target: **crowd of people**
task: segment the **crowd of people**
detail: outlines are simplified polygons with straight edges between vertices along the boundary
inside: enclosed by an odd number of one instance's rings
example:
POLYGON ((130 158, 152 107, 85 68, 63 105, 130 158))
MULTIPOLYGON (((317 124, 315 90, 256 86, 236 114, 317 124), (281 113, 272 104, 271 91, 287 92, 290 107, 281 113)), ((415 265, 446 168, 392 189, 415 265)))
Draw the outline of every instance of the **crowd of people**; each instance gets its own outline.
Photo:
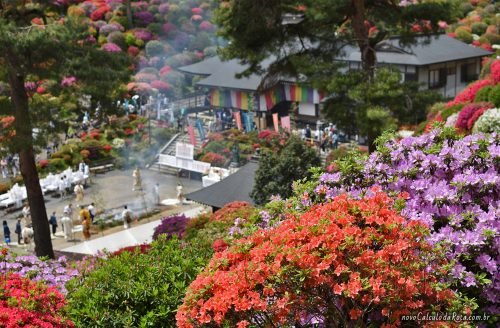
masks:
POLYGON ((8 179, 10 177, 15 177, 19 174, 20 170, 19 155, 17 154, 10 154, 0 159, 0 169, 2 176, 4 179, 8 179))

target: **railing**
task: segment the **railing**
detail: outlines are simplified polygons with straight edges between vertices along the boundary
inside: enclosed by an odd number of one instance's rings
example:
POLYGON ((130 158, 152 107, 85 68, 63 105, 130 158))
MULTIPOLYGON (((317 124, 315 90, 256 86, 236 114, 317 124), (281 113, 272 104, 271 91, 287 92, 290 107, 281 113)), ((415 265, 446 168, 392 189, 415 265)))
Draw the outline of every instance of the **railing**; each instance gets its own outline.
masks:
POLYGON ((148 167, 149 167, 158 159, 160 154, 161 154, 177 139, 180 135, 181 134, 177 133, 158 151, 158 153, 154 156, 153 161, 148 167))
POLYGON ((202 107, 206 106, 205 102, 207 97, 206 93, 202 92, 197 92, 185 95, 182 99, 178 99, 173 101, 173 108, 176 109, 184 108, 186 109, 191 108, 202 107))

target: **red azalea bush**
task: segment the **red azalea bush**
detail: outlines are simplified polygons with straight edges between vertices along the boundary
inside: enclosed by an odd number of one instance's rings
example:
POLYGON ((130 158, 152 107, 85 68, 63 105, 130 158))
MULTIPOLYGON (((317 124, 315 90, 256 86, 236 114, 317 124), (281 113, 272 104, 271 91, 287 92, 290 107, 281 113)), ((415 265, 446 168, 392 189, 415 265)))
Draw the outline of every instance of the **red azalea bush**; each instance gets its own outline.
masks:
POLYGON ((108 144, 106 144, 103 148, 106 153, 109 153, 112 149, 112 147, 108 144))
POLYGON ((299 216, 291 214, 277 227, 266 230, 262 229, 250 236, 240 240, 223 252, 215 253, 210 263, 189 287, 183 305, 179 308, 176 317, 178 327, 219 326, 248 327, 254 322, 259 326, 305 326, 309 324, 319 324, 326 327, 399 326, 401 315, 447 310, 454 297, 452 290, 442 289, 439 277, 445 270, 445 262, 425 240, 428 230, 424 225, 417 222, 408 222, 393 209, 393 200, 384 193, 373 189, 373 195, 359 200, 350 199, 345 195, 339 196, 328 203, 318 205, 299 216))
POLYGON ((201 157, 200 161, 209 163, 213 166, 217 166, 220 167, 224 166, 226 159, 225 157, 219 154, 211 152, 207 152, 206 154, 201 157))
POLYGON ((456 96, 454 100, 447 103, 447 107, 450 107, 459 104, 465 104, 463 103, 473 102, 475 98, 478 91, 484 87, 493 84, 491 80, 487 79, 482 79, 484 80, 479 80, 469 85, 461 92, 456 96))
POLYGON ((209 141, 212 141, 219 142, 224 140, 224 136, 220 133, 209 133, 207 138, 208 138, 209 141))
POLYGON ((65 309, 66 303, 63 295, 54 287, 49 287, 39 282, 35 282, 16 274, 10 274, 6 276, 0 275, 0 307, 0 327, 49 327, 53 328, 74 327, 74 324, 67 318, 65 309))
POLYGON ((126 252, 132 253, 132 254, 136 253, 143 254, 147 253, 151 248, 151 244, 139 244, 141 245, 136 245, 124 247, 119 249, 111 254, 111 256, 118 256, 123 253, 126 252))
POLYGON ((49 161, 45 159, 43 159, 39 161, 39 165, 41 169, 42 167, 42 169, 47 167, 49 165, 49 161))
POLYGON ((457 119, 455 126, 458 130, 467 131, 471 129, 475 122, 485 110, 495 107, 490 103, 482 102, 480 103, 474 103, 466 105, 460 112, 457 119))
POLYGON ((235 201, 227 204, 223 207, 212 214, 209 220, 211 222, 217 221, 222 222, 233 222, 237 217, 244 219, 248 218, 252 215, 254 211, 254 207, 247 202, 241 201, 235 201))

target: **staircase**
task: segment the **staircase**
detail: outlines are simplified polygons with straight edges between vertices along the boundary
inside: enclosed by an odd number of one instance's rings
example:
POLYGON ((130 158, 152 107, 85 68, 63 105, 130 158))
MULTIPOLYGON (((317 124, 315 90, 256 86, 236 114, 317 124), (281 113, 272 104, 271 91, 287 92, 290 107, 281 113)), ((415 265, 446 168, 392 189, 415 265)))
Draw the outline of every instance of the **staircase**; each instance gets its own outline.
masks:
MULTIPOLYGON (((178 142, 191 144, 191 141, 188 133, 182 132, 175 135, 161 150, 159 154, 169 155, 174 156, 176 155, 176 143, 178 142)), ((176 175, 178 174, 178 168, 172 167, 162 164, 158 162, 158 155, 154 161, 157 161, 151 165, 150 169, 158 172, 176 175)), ((194 128, 194 131, 196 139, 196 145, 194 148, 194 152, 195 154, 200 150, 202 145, 199 134, 198 129, 194 128)))

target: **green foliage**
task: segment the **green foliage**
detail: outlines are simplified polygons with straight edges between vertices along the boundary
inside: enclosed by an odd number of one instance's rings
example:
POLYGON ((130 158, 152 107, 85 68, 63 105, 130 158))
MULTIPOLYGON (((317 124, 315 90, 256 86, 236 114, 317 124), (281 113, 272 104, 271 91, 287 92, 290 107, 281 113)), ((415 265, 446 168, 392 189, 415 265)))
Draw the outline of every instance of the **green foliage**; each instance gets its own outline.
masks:
POLYGON ((482 88, 476 93, 476 95, 474 101, 475 102, 487 102, 489 99, 489 95, 491 92, 493 88, 492 86, 486 86, 482 88))
POLYGON ((456 38, 466 43, 471 43, 473 40, 472 34, 467 30, 464 28, 459 28, 455 31, 456 35, 456 38))
POLYGON ((148 57, 153 57, 159 55, 163 52, 163 47, 162 43, 156 40, 152 40, 147 43, 145 49, 146 49, 146 53, 148 57))
POLYGON ((488 26, 486 23, 482 22, 476 22, 471 25, 472 33, 478 35, 482 35, 486 30, 488 26))
POLYGON ((287 141, 284 147, 277 152, 265 151, 259 161, 259 167, 255 176, 255 183, 251 195, 256 204, 264 204, 274 195, 278 195, 284 198, 291 196, 292 192, 292 185, 294 181, 310 177, 311 174, 309 169, 313 167, 320 166, 320 160, 315 150, 305 145, 303 141, 292 135, 287 141))
POLYGON ((498 84, 492 88, 488 96, 488 102, 493 103, 497 108, 500 107, 500 84, 498 84))
POLYGON ((68 285, 68 302, 70 315, 77 327, 174 327, 176 309, 182 302, 183 296, 187 287, 204 265, 207 259, 203 258, 194 247, 185 247, 176 239, 166 240, 162 237, 157 241, 152 243, 152 247, 148 253, 144 254, 125 252, 116 257, 102 258, 96 260, 95 269, 72 281, 68 285))

